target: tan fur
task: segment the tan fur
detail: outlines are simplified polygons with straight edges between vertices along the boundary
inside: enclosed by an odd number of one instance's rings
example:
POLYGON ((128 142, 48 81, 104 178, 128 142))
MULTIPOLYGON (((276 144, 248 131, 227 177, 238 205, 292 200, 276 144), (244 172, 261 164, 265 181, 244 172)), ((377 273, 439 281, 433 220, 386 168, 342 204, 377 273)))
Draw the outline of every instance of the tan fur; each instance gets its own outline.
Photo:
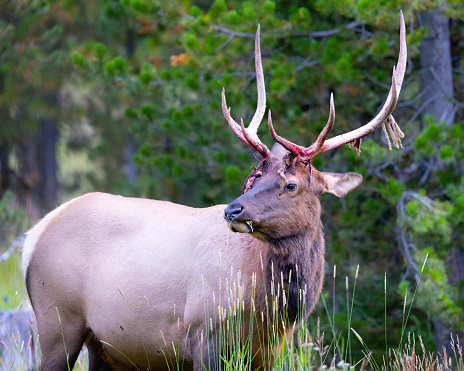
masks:
MULTIPOLYGON (((318 195, 327 188, 323 173, 315 172, 317 183, 309 184, 307 167, 298 165, 295 173, 286 174, 287 181, 298 181, 301 189, 290 196, 278 189, 285 186, 276 169, 281 167, 279 158, 272 158, 247 193, 235 201, 243 199, 252 220, 257 220, 256 229, 249 233, 232 233, 223 218, 226 205, 197 209, 162 201, 128 198, 100 193, 91 193, 68 202, 47 215, 28 235, 23 254, 23 265, 28 291, 37 318, 42 350, 42 370, 62 369, 66 364, 66 352, 72 367, 85 340, 91 337, 101 342, 101 348, 91 350, 96 356, 91 358, 90 370, 99 369, 99 354, 110 364, 121 369, 144 368, 163 370, 179 360, 184 370, 196 369, 217 357, 212 347, 208 348, 221 321, 221 313, 238 300, 244 304, 244 313, 249 316, 253 298, 258 320, 262 311, 266 312, 266 300, 270 300, 271 267, 275 267, 277 280, 282 273, 288 282, 289 271, 299 266, 299 278, 308 290, 307 316, 317 302, 322 286, 324 263, 324 242, 319 218, 320 210, 318 195)), ((252 340, 254 353, 253 368, 272 364, 271 349, 256 334, 252 340)), ((341 182, 330 182, 339 187, 341 182)))
POLYGON ((22 265, 23 273, 25 276, 30 259, 31 255, 40 236, 45 227, 57 216, 61 213, 68 207, 72 204, 80 199, 80 196, 70 201, 55 209, 49 213, 42 219, 40 223, 36 224, 27 234, 27 238, 23 247, 22 258, 22 265))
MULTIPOLYGON (((98 193, 92 193, 71 201, 45 217, 29 234, 25 250, 25 271, 29 284, 28 288, 38 321, 42 347, 48 336, 57 338, 50 347, 60 346, 63 341, 54 332, 59 326, 56 306, 62 319, 73 320, 69 332, 84 325, 86 331, 92 331, 98 339, 111 343, 112 347, 104 347, 114 360, 127 364, 127 360, 113 349, 116 348, 137 364, 147 365, 146 356, 141 343, 154 354, 150 354, 150 365, 166 365, 163 352, 172 351, 172 343, 179 344, 178 353, 188 361, 192 361, 188 338, 202 330, 204 319, 204 300, 209 300, 210 312, 214 313, 212 293, 214 292, 218 306, 220 276, 225 290, 225 280, 234 281, 229 276, 232 267, 236 275, 240 269, 247 288, 251 286, 251 274, 261 272, 259 253, 266 254, 263 244, 256 244, 252 236, 231 233, 223 219, 224 204, 201 210, 161 201, 127 198, 98 193), (157 356, 155 349, 162 351, 157 356)), ((224 308, 228 293, 222 292, 224 308)))

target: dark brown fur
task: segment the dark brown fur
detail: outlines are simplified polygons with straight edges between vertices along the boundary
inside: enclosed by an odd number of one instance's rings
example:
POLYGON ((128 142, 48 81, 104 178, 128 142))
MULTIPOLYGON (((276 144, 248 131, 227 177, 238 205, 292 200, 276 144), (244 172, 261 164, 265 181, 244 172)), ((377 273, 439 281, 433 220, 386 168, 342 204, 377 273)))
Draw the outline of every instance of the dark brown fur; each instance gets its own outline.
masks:
MULTIPOLYGON (((276 154, 268 157, 260 163, 262 173, 247 184, 248 191, 231 203, 225 212, 233 230, 243 231, 245 228, 238 225, 245 222, 253 227, 249 233, 268 244, 269 250, 264 263, 265 279, 264 290, 258 291, 257 304, 260 310, 272 317, 267 320, 273 322, 277 314, 279 327, 284 319, 286 326, 299 325, 313 310, 319 298, 323 283, 325 246, 321 221, 320 195, 325 192, 332 192, 342 196, 360 183, 361 176, 349 174, 343 175, 318 172, 308 164, 303 163, 289 152, 284 152, 277 144, 271 153, 276 154), (287 191, 286 186, 290 184, 297 185, 296 191, 287 191), (273 301, 278 301, 278 311, 273 313, 274 308, 273 301), (240 215, 236 215, 240 209, 240 215)), ((285 329, 281 329, 280 336, 285 336, 285 329)))

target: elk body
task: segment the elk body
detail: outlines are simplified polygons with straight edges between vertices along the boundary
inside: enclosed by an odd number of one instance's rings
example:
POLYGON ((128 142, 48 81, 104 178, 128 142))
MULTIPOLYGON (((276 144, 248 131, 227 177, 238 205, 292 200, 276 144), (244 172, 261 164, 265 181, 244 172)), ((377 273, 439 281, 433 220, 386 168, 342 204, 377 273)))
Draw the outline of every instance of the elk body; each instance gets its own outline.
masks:
POLYGON ((401 16, 401 42, 399 62, 393 74, 392 86, 384 107, 372 121, 358 129, 331 139, 326 139, 336 119, 331 97, 329 121, 314 144, 306 148, 294 144, 275 134, 269 112, 268 125, 276 144, 270 151, 258 138, 257 129, 265 113, 265 95, 258 31, 255 46, 258 104, 255 115, 248 128, 232 119, 223 94, 222 99, 225 118, 238 137, 263 158, 245 182, 243 194, 230 204, 198 209, 161 201, 129 198, 100 193, 91 193, 69 201, 51 212, 29 232, 23 251, 23 267, 27 288, 37 320, 42 352, 42 370, 65 370, 73 366, 84 342, 89 350, 90 370, 123 369, 144 369, 163 370, 178 363, 183 370, 218 369, 219 347, 228 347, 227 341, 216 335, 238 305, 243 315, 245 336, 249 336, 253 369, 271 366, 276 343, 270 343, 266 334, 271 320, 278 320, 277 338, 285 337, 285 328, 279 326, 284 315, 288 324, 300 323, 313 310, 322 289, 324 270, 324 239, 320 216, 320 195, 326 191, 341 198, 361 183, 362 177, 357 173, 338 174, 319 172, 311 166, 311 159, 323 152, 350 142, 359 150, 362 137, 386 124, 394 139, 401 134, 391 115, 396 103, 406 67, 406 51, 404 22, 401 16), (274 300, 271 286, 279 286, 282 292, 275 312, 269 309, 274 300))

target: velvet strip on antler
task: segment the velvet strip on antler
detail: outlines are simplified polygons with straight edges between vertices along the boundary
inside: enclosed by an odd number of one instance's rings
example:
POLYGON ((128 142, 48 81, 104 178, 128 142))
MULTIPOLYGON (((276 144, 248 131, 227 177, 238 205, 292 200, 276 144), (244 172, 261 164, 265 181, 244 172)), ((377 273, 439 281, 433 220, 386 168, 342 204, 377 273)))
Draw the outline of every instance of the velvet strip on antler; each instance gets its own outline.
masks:
POLYGON ((267 158, 263 158, 260 162, 257 167, 252 166, 252 171, 246 179, 243 188, 242 193, 246 193, 247 192, 251 189, 254 182, 256 178, 262 175, 262 168, 267 158))

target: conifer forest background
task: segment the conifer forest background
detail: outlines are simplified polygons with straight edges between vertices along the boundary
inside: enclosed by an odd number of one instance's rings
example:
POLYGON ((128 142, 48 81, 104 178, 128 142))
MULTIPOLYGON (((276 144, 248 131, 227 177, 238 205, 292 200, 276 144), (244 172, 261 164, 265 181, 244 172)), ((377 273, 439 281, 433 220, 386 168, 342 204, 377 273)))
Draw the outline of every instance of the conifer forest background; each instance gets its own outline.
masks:
MULTIPOLYGON (((44 214, 73 197, 95 190, 123 195, 162 199, 197 207, 230 202, 241 194, 243 182, 257 159, 229 128, 222 114, 221 91, 224 86, 234 117, 250 121, 256 106, 254 37, 258 23, 261 28, 261 45, 268 104, 277 132, 297 144, 310 146, 328 120, 330 93, 334 94, 336 118, 332 136, 357 128, 375 116, 387 96, 399 48, 399 18, 402 9, 407 28, 408 66, 394 117, 405 134, 401 147, 390 150, 381 129, 363 139, 360 157, 346 145, 315 158, 312 165, 323 171, 362 173, 364 182, 344 199, 323 195, 323 221, 326 238, 326 274, 323 295, 336 329, 347 330, 347 285, 352 288, 358 264, 359 268, 351 325, 376 354, 385 354, 385 328, 391 345, 400 342, 404 305, 412 305, 405 331, 420 335, 428 351, 440 351, 449 346, 450 334, 464 335, 464 2, 460 0, 301 0, 297 1, 153 0, 0 0, 0 256, 44 214)), ((25 297, 18 249, 0 264, 0 308, 6 310, 25 297)), ((330 339, 326 310, 321 302, 309 320, 315 324, 318 316, 330 339)), ((268 146, 273 145, 265 124, 260 127, 260 137, 268 146)), ((353 342, 353 354, 361 354, 362 346, 353 342)))

